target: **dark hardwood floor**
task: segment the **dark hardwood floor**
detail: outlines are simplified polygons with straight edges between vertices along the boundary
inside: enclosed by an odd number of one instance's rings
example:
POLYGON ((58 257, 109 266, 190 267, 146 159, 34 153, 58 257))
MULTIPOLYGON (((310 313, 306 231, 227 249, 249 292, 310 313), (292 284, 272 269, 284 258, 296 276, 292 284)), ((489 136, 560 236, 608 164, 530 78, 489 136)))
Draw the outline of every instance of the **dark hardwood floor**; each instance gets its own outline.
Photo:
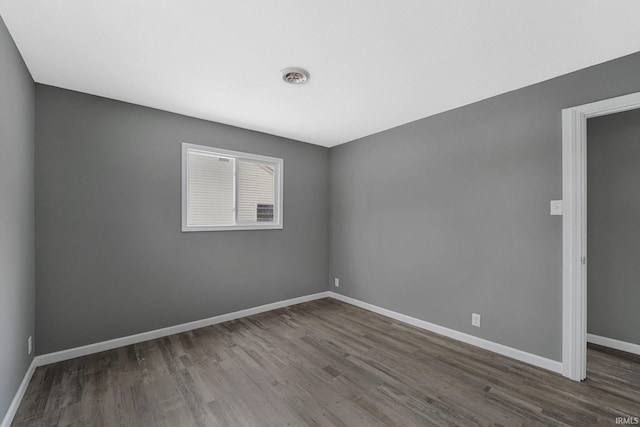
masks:
POLYGON ((335 426, 461 426, 616 425, 616 417, 640 416, 640 360, 617 357, 594 347, 588 350, 589 379, 578 384, 556 374, 395 321, 332 299, 324 299, 38 368, 34 375, 12 425, 17 426, 335 426))

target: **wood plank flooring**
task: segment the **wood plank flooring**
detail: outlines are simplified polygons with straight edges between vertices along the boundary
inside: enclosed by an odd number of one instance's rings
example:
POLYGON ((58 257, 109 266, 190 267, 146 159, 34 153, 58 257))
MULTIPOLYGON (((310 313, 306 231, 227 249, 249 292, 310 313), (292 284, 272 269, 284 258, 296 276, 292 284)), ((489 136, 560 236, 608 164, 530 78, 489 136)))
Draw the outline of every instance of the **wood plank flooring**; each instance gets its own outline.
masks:
POLYGON ((579 384, 557 375, 396 321, 332 299, 323 299, 163 338, 37 368, 12 426, 433 426, 568 426, 615 425, 616 417, 640 416, 640 360, 617 357, 593 347, 588 350, 589 379, 579 384))

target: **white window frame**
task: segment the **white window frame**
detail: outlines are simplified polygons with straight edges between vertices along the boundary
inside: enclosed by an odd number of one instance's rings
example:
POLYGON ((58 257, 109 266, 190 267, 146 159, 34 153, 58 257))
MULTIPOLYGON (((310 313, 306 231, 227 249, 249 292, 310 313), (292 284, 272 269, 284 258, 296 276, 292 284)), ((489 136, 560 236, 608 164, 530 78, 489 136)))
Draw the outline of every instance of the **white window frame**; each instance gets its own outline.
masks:
MULTIPOLYGON (((283 229, 283 159, 217 148, 192 144, 184 142, 182 144, 182 232, 250 230, 283 229), (188 204, 188 152, 197 152, 224 157, 230 157, 236 160, 246 160, 267 163, 274 166, 275 172, 274 207, 274 222, 242 223, 241 224, 213 226, 214 225, 202 226, 194 226, 188 224, 188 216, 187 212, 188 204)), ((237 168, 234 168, 234 203, 235 217, 237 222, 237 168)))

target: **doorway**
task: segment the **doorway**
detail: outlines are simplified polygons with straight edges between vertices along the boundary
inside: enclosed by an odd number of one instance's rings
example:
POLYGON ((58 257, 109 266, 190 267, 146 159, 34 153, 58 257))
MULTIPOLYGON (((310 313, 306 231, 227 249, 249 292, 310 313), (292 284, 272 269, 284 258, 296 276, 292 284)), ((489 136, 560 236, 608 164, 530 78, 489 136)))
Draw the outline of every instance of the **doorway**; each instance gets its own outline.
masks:
POLYGON ((569 108, 562 111, 563 133, 563 357, 563 375, 579 382, 586 378, 587 332, 587 297, 586 293, 587 275, 587 184, 586 180, 587 164, 587 119, 640 108, 640 92, 628 95, 569 108))

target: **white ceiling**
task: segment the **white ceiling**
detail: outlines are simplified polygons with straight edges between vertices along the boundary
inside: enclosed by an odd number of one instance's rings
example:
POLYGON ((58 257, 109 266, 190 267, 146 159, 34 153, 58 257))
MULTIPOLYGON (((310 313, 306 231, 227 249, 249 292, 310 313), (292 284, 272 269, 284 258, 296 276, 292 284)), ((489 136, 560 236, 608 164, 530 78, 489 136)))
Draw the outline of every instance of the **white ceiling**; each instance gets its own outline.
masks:
POLYGON ((640 50, 640 0, 405 0, 255 0, 233 1, 211 0, 0 0, 0 11, 36 82, 43 83, 278 135, 325 146, 332 146, 640 50), (289 66, 305 67, 312 75, 307 85, 289 87, 279 79, 279 70, 289 66))

